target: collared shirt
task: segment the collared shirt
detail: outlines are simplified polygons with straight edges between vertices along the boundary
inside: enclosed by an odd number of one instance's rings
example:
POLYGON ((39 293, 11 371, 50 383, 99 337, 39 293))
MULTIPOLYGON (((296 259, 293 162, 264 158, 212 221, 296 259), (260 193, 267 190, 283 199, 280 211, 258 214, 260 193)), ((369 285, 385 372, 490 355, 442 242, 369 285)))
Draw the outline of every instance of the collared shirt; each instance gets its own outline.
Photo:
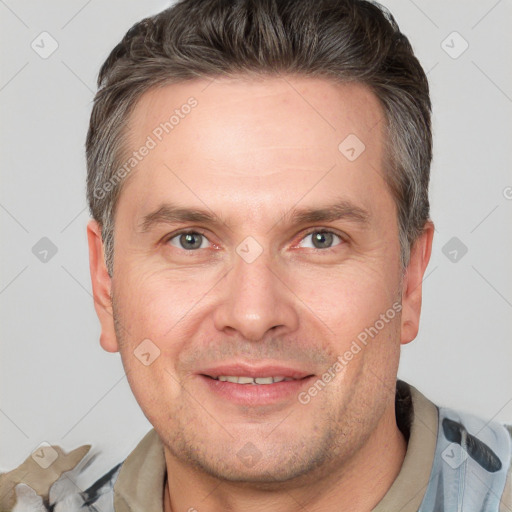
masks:
MULTIPOLYGON (((484 429, 473 422, 472 416, 459 415, 453 410, 438 407, 412 386, 398 379, 395 403, 397 425, 407 441, 407 450, 399 474, 385 495, 372 512, 421 512, 430 510, 450 512, 460 509, 469 512, 489 511, 512 512, 512 466, 511 462, 512 428, 495 424, 495 430, 488 428, 489 422, 481 423, 489 432, 476 438, 476 432, 484 429), (465 485, 469 486, 466 493, 459 492, 465 485), (480 503, 479 499, 484 504, 476 508, 471 503, 480 503), (475 428, 469 431, 468 424, 475 428), (484 481, 487 476, 493 479, 484 481)), ((116 466, 80 495, 80 500, 75 496, 60 497, 69 504, 64 510, 71 512, 75 510, 100 510, 107 512, 163 512, 164 491, 167 474, 163 444, 155 430, 151 429, 124 461, 116 466)), ((18 502, 36 498, 30 492, 29 482, 27 486, 16 488, 18 502)), ((6 493, 0 500, 1 510, 17 510, 6 506, 6 493)), ((5 477, 11 473, 0 475, 0 493, 5 487, 5 477)), ((52 504, 52 486, 49 493, 49 504, 52 504)), ((50 510, 36 507, 27 510, 50 510)))
MULTIPOLYGON (((372 512, 417 512, 422 504, 432 471, 438 436, 438 408, 414 387, 399 380, 397 384, 397 391, 395 400, 397 424, 408 442, 407 451, 400 472, 383 498, 372 512)), ((163 512, 163 495, 165 483, 165 463, 163 446, 158 435, 153 428, 145 437, 126 460, 121 469, 114 491, 115 512, 163 512)), ((499 512, 512 512, 512 491, 511 482, 512 476, 509 469, 508 478, 508 489, 505 489, 499 512)))

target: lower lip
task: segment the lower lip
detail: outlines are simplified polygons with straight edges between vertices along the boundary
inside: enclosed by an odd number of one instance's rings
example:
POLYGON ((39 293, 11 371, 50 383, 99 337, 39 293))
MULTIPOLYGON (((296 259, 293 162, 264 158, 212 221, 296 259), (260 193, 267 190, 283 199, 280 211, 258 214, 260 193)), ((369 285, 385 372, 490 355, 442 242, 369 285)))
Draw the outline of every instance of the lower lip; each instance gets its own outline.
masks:
POLYGON ((313 377, 311 376, 299 380, 283 381, 271 384, 239 384, 226 381, 221 381, 202 375, 200 377, 210 390, 220 396, 234 403, 245 405, 261 405, 275 403, 289 399, 293 396, 297 396, 301 389, 307 385, 313 377))

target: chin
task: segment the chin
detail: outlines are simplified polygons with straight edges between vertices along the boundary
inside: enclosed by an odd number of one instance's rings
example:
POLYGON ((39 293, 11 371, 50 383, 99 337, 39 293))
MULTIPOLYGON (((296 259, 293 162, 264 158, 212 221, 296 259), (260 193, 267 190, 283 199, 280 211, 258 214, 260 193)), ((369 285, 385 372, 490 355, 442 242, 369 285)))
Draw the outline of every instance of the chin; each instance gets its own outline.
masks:
POLYGON ((218 451, 204 450, 197 446, 192 450, 189 444, 186 452, 177 452, 173 450, 174 456, 196 469, 217 479, 236 484, 268 490, 275 489, 281 484, 294 481, 295 486, 304 477, 310 478, 317 468, 324 466, 330 457, 330 451, 322 447, 306 446, 300 441, 293 446, 286 447, 266 444, 265 453, 260 452, 253 443, 249 441, 240 449, 231 451, 234 445, 218 451))

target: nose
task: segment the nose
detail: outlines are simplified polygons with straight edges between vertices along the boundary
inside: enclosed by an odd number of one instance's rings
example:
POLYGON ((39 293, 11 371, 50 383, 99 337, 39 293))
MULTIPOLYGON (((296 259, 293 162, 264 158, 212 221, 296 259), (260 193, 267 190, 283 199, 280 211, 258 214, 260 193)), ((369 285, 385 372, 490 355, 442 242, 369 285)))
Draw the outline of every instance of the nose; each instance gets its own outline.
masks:
POLYGON ((238 335, 249 341, 258 341, 263 339, 266 333, 272 330, 276 331, 280 328, 283 332, 294 331, 298 325, 298 314, 295 306, 297 299, 292 292, 291 287, 286 281, 286 276, 279 276, 278 266, 272 263, 264 251, 256 260, 249 263, 239 256, 235 257, 234 266, 223 281, 222 297, 219 304, 214 313, 215 328, 228 334, 236 331, 238 335))

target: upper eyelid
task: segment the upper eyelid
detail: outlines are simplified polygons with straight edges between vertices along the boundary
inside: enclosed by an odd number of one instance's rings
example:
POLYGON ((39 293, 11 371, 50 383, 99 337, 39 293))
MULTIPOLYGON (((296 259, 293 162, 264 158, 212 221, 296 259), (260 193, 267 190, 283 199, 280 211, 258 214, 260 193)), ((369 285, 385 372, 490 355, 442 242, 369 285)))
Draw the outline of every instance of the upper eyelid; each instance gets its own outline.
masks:
POLYGON ((198 228, 185 228, 177 232, 174 232, 164 236, 162 239, 162 243, 166 244, 171 240, 181 235, 186 234, 192 233, 193 234, 199 234, 203 236, 212 244, 214 244, 213 243, 204 231, 198 228))
POLYGON ((334 234, 338 236, 343 239, 347 238, 347 235, 333 228, 321 227, 316 227, 312 228, 307 228, 306 232, 302 236, 306 236, 314 232, 325 232, 334 234))
POLYGON ((345 235, 337 231, 332 229, 322 228, 315 228, 305 232, 301 237, 299 241, 302 241, 305 237, 310 235, 311 234, 316 232, 327 233, 331 233, 338 237, 343 241, 346 242, 348 237, 345 235))
MULTIPOLYGON (((315 248, 313 250, 317 251, 326 252, 331 250, 335 250, 339 245, 343 245, 347 243, 350 238, 346 235, 341 233, 333 229, 321 228, 314 228, 305 232, 301 237, 298 242, 294 243, 292 247, 296 247, 308 236, 315 232, 324 232, 331 233, 338 237, 342 241, 334 246, 323 249, 315 248)), ((311 247, 307 249, 312 249, 311 247)))

